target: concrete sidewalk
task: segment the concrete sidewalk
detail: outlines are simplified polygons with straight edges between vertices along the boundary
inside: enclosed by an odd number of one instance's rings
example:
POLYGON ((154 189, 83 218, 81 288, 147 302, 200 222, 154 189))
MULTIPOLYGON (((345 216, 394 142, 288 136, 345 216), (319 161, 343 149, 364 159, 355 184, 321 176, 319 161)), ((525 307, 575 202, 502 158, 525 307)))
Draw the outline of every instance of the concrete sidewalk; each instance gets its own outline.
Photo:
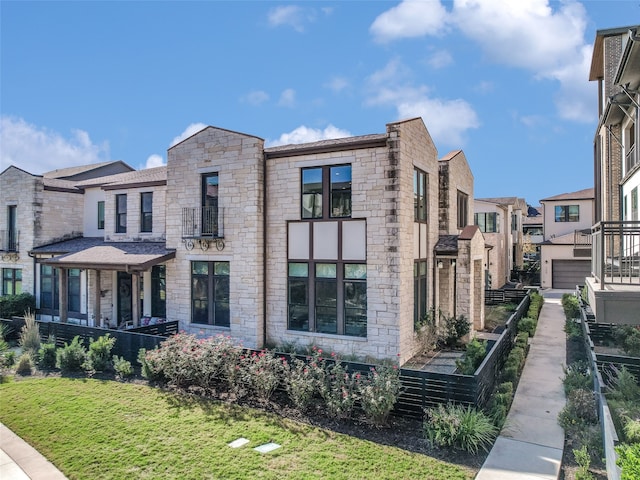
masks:
POLYGON ((557 480, 560 474, 564 447, 564 431, 557 423, 558 414, 565 404, 565 398, 562 380, 564 375, 563 367, 566 363, 566 338, 564 330, 565 318, 561 303, 561 295, 569 291, 555 290, 542 291, 545 300, 542 308, 534 338, 530 340, 531 345, 521 377, 504 427, 475 480, 557 480))
POLYGON ((50 462, 37 451, 4 425, 0 422, 0 479, 5 480, 66 480, 65 476, 50 462))

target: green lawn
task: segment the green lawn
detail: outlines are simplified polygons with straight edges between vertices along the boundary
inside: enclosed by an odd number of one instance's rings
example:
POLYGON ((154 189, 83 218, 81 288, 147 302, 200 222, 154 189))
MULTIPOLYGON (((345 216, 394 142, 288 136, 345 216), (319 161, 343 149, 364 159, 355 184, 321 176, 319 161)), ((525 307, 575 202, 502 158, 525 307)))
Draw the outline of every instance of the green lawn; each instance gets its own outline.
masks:
POLYGON ((312 427, 257 410, 175 395, 144 385, 85 379, 53 378, 34 378, 0 384, 0 421, 36 448, 71 479, 316 479, 471 479, 474 472, 425 456, 312 427), (267 454, 256 453, 252 448, 271 441, 283 447, 267 454), (240 437, 250 439, 249 444, 236 450, 226 444, 240 437))

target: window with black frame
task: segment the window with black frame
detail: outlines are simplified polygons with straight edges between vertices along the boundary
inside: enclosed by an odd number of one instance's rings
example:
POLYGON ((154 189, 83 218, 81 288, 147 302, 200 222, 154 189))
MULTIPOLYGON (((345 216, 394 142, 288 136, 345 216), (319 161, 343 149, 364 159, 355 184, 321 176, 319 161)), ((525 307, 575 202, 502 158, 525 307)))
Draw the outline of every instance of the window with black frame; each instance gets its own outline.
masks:
POLYGON ((427 285, 427 261, 414 261, 414 325, 417 325, 423 322, 426 317, 428 309, 427 304, 427 292, 428 294, 427 285))
POLYGON ((579 205, 558 205, 554 207, 555 218, 555 222, 578 222, 580 218, 580 212, 579 205))
POLYGON ((103 201, 98 201, 97 204, 97 229, 102 230, 104 230, 105 226, 105 202, 103 201))
POLYGON ((16 295, 22 293, 22 269, 4 268, 2 270, 2 295, 16 295))
POLYGON ((140 231, 144 233, 148 233, 152 232, 153 226, 153 216, 152 212, 153 208, 153 192, 145 192, 140 194, 140 231))
POLYGON ((352 188, 351 165, 339 165, 337 166, 326 166, 307 168, 303 168, 301 172, 301 218, 306 219, 339 218, 351 218, 352 206, 352 188))
POLYGON ((115 233, 127 233, 127 194, 118 194, 115 196, 116 204, 116 222, 115 233))
POLYGON ((483 212, 474 214, 475 225, 479 227, 480 231, 484 233, 499 233, 500 231, 499 225, 500 215, 496 212, 483 212))
POLYGON ((191 266, 191 285, 192 323, 228 327, 230 323, 229 294, 229 262, 192 261, 191 266))
POLYGON ((288 302, 289 306, 288 321, 288 327, 290 330, 309 331, 309 265, 306 263, 297 263, 293 262, 288 264, 288 302))

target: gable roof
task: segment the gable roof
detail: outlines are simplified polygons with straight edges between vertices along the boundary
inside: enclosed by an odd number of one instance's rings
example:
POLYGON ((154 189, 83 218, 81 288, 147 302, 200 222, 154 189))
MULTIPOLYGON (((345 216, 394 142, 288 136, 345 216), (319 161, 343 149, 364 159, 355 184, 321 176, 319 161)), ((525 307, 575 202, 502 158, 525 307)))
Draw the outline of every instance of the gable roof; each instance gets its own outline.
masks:
POLYGON ((111 189, 129 188, 143 186, 165 185, 167 180, 167 166, 161 166, 140 170, 134 170, 134 171, 94 178, 77 183, 77 186, 82 189, 92 187, 101 187, 106 190, 111 189))
POLYGON ((43 178, 48 178, 72 180, 80 180, 121 173, 128 171, 133 171, 134 169, 122 161, 109 161, 58 169, 43 173, 43 178))
POLYGON ((540 200, 540 202, 552 201, 569 200, 589 200, 595 198, 595 188, 588 188, 581 190, 575 192, 565 193, 550 197, 540 200))

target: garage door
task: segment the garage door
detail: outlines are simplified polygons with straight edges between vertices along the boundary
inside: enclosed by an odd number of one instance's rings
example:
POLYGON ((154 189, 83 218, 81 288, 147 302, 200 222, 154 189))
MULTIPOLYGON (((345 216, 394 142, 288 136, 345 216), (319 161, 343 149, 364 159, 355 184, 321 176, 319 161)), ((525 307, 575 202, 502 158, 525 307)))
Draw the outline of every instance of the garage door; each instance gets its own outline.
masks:
POLYGON ((575 289, 576 285, 584 285, 586 277, 590 276, 591 270, 591 264, 590 260, 552 260, 552 288, 563 289, 575 289))

